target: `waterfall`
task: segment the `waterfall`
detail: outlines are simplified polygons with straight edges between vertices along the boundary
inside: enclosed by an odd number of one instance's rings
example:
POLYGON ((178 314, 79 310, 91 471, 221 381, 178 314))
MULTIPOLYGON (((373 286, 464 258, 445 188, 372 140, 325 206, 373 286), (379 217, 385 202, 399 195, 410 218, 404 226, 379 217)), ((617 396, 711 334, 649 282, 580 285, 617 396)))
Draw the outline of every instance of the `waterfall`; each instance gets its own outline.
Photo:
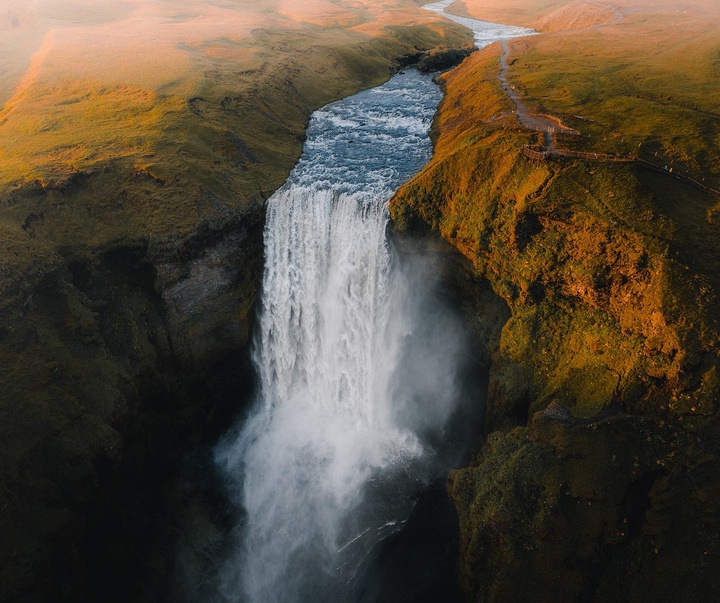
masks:
MULTIPOLYGON (((439 267, 425 257, 400 258, 386 239, 388 200, 394 190, 429 161, 431 150, 428 131, 441 94, 429 78, 412 70, 398 75, 382 86, 355 95, 316 111, 311 120, 303 155, 284 186, 268 201, 265 234, 265 270, 255 359, 262 386, 256 408, 238 432, 227 435, 216 455, 232 486, 232 497, 240 510, 235 550, 220 572, 224 601, 256 603, 341 603, 375 599, 363 581, 363 571, 378 573, 370 567, 379 544, 406 523, 423 486, 455 464, 473 428, 461 395, 463 367, 468 367, 467 345, 460 322, 437 294, 439 267)), ((473 29, 477 46, 534 32, 445 14, 449 0, 425 6, 473 29)))
POLYGON ((229 435, 218 449, 218 458, 234 485, 233 496, 243 513, 238 529, 236 554, 224 565, 222 587, 226 600, 257 603, 333 601, 338 603, 357 599, 362 571, 370 561, 376 545, 399 528, 408 517, 423 484, 446 467, 435 446, 456 407, 458 370, 463 338, 459 324, 448 317, 433 294, 438 268, 420 258, 402 263, 387 240, 387 202, 393 190, 428 161, 431 151, 427 132, 441 94, 428 77, 409 70, 382 86, 325 107, 313 115, 303 156, 285 186, 268 200, 265 233, 265 267, 255 358, 261 384, 258 405, 238 433, 229 435))
POLYGON ((385 501, 381 509, 369 509, 377 521, 368 521, 361 509, 369 482, 401 472, 424 451, 416 435, 402 426, 393 413, 391 391, 406 321, 396 313, 400 297, 385 238, 386 207, 361 196, 292 187, 274 197, 268 208, 266 239, 267 266, 257 357, 262 384, 262 406, 245 427, 240 445, 244 470, 243 503, 248 519, 243 536, 242 589, 251 602, 345 600, 344 592, 368 551, 399 518, 390 506, 407 506, 409 500, 385 501))

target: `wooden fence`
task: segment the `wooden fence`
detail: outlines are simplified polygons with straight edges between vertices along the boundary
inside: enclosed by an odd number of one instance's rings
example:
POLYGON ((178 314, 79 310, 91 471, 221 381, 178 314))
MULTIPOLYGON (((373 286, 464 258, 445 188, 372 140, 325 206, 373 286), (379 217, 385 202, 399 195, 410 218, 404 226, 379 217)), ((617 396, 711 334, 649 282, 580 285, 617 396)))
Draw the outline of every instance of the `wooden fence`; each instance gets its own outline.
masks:
POLYGON ((681 181, 691 184, 704 190, 708 193, 720 198, 720 190, 715 189, 706 185, 702 182, 689 176, 671 169, 653 163, 647 160, 633 156, 612 155, 608 154, 587 152, 553 148, 541 150, 537 147, 533 147, 526 145, 522 151, 525 156, 534 161, 546 161, 552 157, 563 157, 595 161, 622 163, 637 163, 661 173, 671 176, 681 181))

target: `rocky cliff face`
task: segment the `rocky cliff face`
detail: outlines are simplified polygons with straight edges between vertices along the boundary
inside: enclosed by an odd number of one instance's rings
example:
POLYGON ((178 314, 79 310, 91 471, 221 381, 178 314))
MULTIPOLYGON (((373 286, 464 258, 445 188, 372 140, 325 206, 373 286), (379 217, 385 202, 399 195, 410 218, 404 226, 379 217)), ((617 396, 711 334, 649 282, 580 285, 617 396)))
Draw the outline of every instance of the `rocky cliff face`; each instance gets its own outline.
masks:
POLYGON ((252 373, 245 358, 253 307, 262 267, 262 213, 259 206, 239 219, 229 220, 220 229, 199 232, 171 253, 158 251, 143 237, 114 241, 96 247, 62 248, 53 266, 42 266, 36 279, 29 276, 19 285, 24 291, 5 307, 3 350, 8 352, 2 409, 4 477, 1 493, 4 507, 2 580, 7 600, 52 600, 64 586, 67 597, 95 599, 89 589, 86 561, 126 564, 129 570, 142 554, 134 550, 116 551, 116 561, 107 555, 112 543, 97 541, 92 529, 108 525, 123 500, 127 517, 115 517, 115 539, 130 533, 141 542, 142 529, 161 529, 150 520, 137 521, 145 513, 154 513, 161 486, 185 452, 207 440, 226 424, 252 389, 252 373))
MULTIPOLYGON (((533 163, 520 153, 524 144, 538 143, 534 134, 518 128, 497 79, 499 49, 490 48, 475 54, 443 78, 447 93, 435 122, 436 155, 429 166, 397 194, 390 205, 395 226, 404 231, 436 231, 465 256, 467 278, 485 280, 511 311, 498 339, 485 339, 491 363, 486 425, 486 434, 470 466, 452 473, 448 487, 459 513, 461 528, 460 570, 466 595, 472 601, 583 601, 712 600, 718 596, 715 577, 720 565, 720 526, 716 509, 720 484, 717 405, 720 392, 716 284, 713 273, 702 268, 711 249, 700 249, 682 236, 676 206, 696 213, 698 233, 712 227, 701 213, 709 201, 703 192, 637 166, 574 161, 533 163)), ((483 315, 481 308, 474 318, 479 333, 502 314, 483 315)))

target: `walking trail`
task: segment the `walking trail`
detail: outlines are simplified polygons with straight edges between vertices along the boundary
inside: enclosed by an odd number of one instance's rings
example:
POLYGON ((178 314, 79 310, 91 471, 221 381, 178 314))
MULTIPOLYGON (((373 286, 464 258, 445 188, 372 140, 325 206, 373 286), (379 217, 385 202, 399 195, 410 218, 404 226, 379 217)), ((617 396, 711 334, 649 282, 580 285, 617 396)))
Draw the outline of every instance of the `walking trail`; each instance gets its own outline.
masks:
POLYGON ((500 59, 500 64, 501 68, 499 78, 503 88, 515 107, 515 113, 519 122, 523 127, 534 130, 545 132, 545 146, 548 150, 554 148, 554 136, 556 132, 579 135, 579 132, 562 124, 559 119, 552 117, 532 114, 524 104, 521 99, 515 88, 508 83, 507 78, 509 49, 506 40, 502 41, 503 54, 500 59))
MULTIPOLYGON (((720 191, 710 187, 690 176, 669 168, 638 157, 634 155, 615 155, 560 149, 555 146, 555 133, 579 135, 578 131, 563 125, 559 119, 551 116, 534 114, 530 112, 521 99, 514 86, 510 85, 507 79, 509 48, 506 40, 502 40, 503 53, 500 59, 500 72, 498 76, 504 91, 515 106, 514 113, 522 126, 528 129, 544 132, 544 148, 526 146, 523 150, 523 154, 532 160, 545 161, 550 157, 562 157, 609 162, 624 163, 636 162, 646 167, 673 177, 702 189, 716 197, 720 197, 720 191)), ((592 3, 614 11, 614 18, 608 21, 584 29, 596 29, 618 23, 623 19, 623 15, 617 8, 597 3, 592 3)), ((565 33, 576 30, 563 30, 555 33, 565 33)))
MULTIPOLYGON (((563 125, 559 119, 551 116, 532 114, 523 103, 514 86, 509 85, 507 79, 509 48, 506 40, 502 40, 503 53, 500 59, 500 69, 499 79, 506 93, 516 108, 515 113, 521 125, 526 128, 545 132, 545 148, 549 151, 555 150, 555 133, 561 133, 575 135, 579 135, 578 131, 563 125)), ((620 22, 623 18, 623 14, 615 7, 594 2, 590 4, 613 11, 614 18, 582 29, 596 29, 620 22)), ((566 33, 578 30, 572 29, 558 31, 553 33, 566 33)))

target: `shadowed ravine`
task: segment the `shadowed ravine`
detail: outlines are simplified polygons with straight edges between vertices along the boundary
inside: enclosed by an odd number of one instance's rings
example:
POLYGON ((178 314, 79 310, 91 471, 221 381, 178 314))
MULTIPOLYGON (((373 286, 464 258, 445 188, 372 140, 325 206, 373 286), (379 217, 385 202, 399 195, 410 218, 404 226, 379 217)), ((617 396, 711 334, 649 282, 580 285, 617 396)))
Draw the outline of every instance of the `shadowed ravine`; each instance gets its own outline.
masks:
POLYGON ((439 466, 433 446, 457 406, 457 373, 464 344, 460 325, 432 297, 433 285, 429 266, 402 266, 386 241, 387 201, 393 189, 427 161, 431 150, 427 134, 440 94, 430 78, 413 71, 398 76, 386 85, 328 106, 313 116, 303 157, 286 185, 269 200, 265 236, 266 264, 256 357, 262 387, 257 409, 237 437, 230 436, 218 452, 231 480, 237 480, 238 501, 246 515, 239 532, 240 552, 225 565, 224 595, 231 600, 270 601, 350 600, 373 547, 404 524, 423 485, 447 467, 439 466))
MULTIPOLYGON (((380 600, 376 560, 387 553, 388 538, 403 528, 423 491, 460 461, 470 444, 470 427, 479 417, 481 396, 469 362, 468 343, 459 317, 440 290, 442 267, 421 253, 400 257, 387 240, 389 196, 430 159, 429 127, 441 95, 431 78, 408 70, 382 86, 332 104, 313 114, 303 155, 286 184, 269 200, 265 232, 265 270, 255 354, 261 389, 255 410, 238 431, 229 434, 217 449, 217 457, 229 481, 239 516, 234 552, 221 569, 221 590, 225 600, 263 602, 380 600)), ((409 593, 398 600, 416 600, 418 593, 409 593)), ((496 25, 497 38, 509 34, 496 25)), ((402 543, 391 543, 401 552, 402 543)))

